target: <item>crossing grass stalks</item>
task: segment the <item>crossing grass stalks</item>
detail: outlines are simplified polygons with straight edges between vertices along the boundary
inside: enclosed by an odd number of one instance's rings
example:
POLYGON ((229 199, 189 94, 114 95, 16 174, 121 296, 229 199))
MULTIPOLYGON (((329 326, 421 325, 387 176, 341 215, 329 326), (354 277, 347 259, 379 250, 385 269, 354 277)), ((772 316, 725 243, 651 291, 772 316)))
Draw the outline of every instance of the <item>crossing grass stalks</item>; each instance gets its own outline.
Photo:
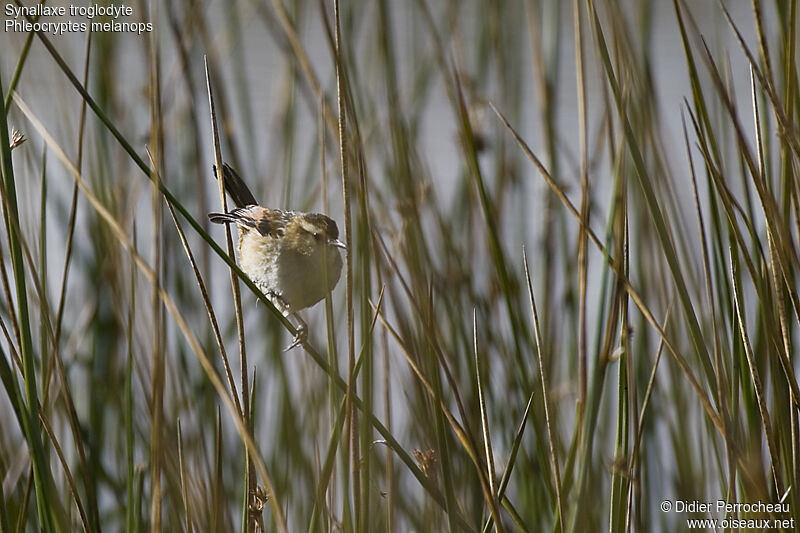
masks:
POLYGON ((228 4, 177 0, 151 12, 139 5, 135 16, 155 23, 153 35, 4 33, 0 61, 0 153, 2 225, 0 232, 0 531, 597 531, 675 531, 692 518, 800 519, 800 389, 797 382, 800 252, 800 145, 796 2, 633 1, 379 2, 253 0, 228 4), (230 240, 205 222, 220 193, 211 168, 224 160, 237 168, 266 206, 326 212, 339 223, 348 244, 346 274, 325 303, 303 313, 311 325, 308 347, 282 353, 295 328, 239 269, 230 240), (663 513, 663 500, 787 503, 789 512, 663 513), (211 92, 218 134, 211 132, 207 103, 211 92), (28 142, 12 142, 18 128, 28 142), (666 98, 678 86, 682 99, 666 98))

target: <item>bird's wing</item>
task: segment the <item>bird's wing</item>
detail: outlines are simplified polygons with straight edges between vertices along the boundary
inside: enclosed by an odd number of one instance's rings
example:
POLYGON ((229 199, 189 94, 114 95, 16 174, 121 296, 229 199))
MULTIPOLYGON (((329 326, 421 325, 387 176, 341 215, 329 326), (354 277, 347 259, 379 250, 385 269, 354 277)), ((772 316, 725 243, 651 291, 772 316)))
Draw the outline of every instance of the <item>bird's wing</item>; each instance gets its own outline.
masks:
POLYGON ((280 237, 284 235, 286 225, 290 216, 290 213, 275 209, 271 209, 256 205, 250 205, 245 207, 235 209, 230 212, 231 217, 241 226, 254 229, 263 236, 269 236, 275 238, 280 237))

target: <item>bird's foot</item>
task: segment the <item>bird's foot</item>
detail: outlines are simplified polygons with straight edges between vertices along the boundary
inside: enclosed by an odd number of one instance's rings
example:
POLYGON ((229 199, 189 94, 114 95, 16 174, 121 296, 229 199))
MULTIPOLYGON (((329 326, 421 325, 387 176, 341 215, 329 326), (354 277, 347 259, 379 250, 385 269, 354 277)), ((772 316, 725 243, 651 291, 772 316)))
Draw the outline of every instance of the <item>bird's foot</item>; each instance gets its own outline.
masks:
POLYGON ((306 324, 301 321, 297 328, 297 331, 294 337, 292 343, 283 351, 287 352, 298 346, 302 345, 307 341, 308 333, 308 328, 306 324))

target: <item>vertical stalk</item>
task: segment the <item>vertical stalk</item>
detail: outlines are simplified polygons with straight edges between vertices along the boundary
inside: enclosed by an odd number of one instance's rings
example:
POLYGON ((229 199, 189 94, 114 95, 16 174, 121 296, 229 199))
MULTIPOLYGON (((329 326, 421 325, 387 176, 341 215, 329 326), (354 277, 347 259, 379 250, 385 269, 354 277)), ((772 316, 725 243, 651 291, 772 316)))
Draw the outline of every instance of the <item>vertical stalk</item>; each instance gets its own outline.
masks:
MULTIPOLYGON (((349 172, 347 148, 344 73, 339 0, 334 0, 335 47, 338 125, 338 135, 342 176, 343 204, 346 248, 345 253, 347 329, 348 335, 348 371, 345 434, 348 438, 348 444, 345 448, 349 464, 345 467, 353 469, 353 491, 356 516, 358 516, 360 488, 359 484, 358 467, 359 461, 357 448, 358 436, 357 423, 353 397, 355 393, 354 373, 355 361, 354 334, 352 254, 354 246, 352 234, 349 181, 349 172)), ((349 495, 345 492, 343 500, 345 520, 347 515, 349 495)))

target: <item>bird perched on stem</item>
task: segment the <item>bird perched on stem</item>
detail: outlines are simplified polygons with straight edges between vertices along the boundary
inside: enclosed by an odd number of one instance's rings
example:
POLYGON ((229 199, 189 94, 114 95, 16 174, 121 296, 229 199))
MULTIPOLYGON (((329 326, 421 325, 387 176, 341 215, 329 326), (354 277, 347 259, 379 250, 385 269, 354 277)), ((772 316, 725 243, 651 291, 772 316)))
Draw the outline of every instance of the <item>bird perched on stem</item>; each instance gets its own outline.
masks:
POLYGON ((296 313, 302 309, 313 306, 331 292, 338 282, 343 264, 339 249, 346 249, 345 244, 338 239, 339 233, 336 222, 324 214, 306 213, 267 208, 258 205, 252 193, 239 175, 228 164, 223 164, 222 178, 225 190, 237 207, 227 213, 212 213, 208 215, 211 222, 222 224, 236 223, 239 232, 238 251, 240 268, 253 282, 287 317, 292 316, 299 322, 296 335, 288 350, 306 341, 307 325, 296 313))

